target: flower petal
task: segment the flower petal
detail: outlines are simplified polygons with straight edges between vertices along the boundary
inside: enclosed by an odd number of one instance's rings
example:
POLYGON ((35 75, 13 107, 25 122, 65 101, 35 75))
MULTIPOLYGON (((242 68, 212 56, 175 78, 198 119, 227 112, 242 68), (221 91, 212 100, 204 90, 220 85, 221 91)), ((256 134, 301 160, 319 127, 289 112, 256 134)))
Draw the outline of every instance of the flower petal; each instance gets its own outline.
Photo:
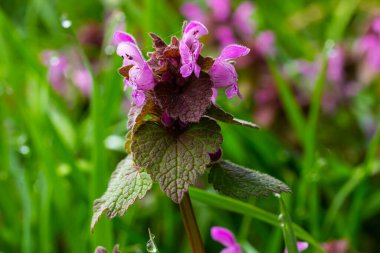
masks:
POLYGON ((220 253, 243 253, 239 244, 235 244, 235 245, 228 247, 222 250, 220 253))
POLYGON ((212 10, 213 12, 214 17, 219 21, 226 21, 230 15, 230 0, 207 0, 207 3, 212 10))
MULTIPOLYGON (((302 252, 303 251, 307 249, 309 245, 307 242, 297 242, 297 247, 298 251, 302 252)), ((288 253, 286 248, 284 251, 284 253, 288 253)))
POLYGON ((227 247, 232 246, 236 244, 236 240, 232 232, 225 228, 215 226, 211 228, 211 235, 214 240, 217 241, 223 245, 227 247))
POLYGON ((207 29, 201 22, 195 21, 191 21, 185 28, 183 37, 195 37, 193 38, 198 39, 202 36, 208 34, 208 30, 207 29))
POLYGON ((138 90, 133 90, 132 92, 133 102, 137 105, 135 106, 140 106, 144 104, 145 100, 145 95, 142 91, 138 90))
POLYGON ((255 25, 253 23, 251 19, 254 11, 254 5, 250 2, 242 2, 237 8, 233 16, 232 21, 235 27, 239 30, 242 35, 249 36, 253 35, 255 29, 255 25))
POLYGON ((242 95, 240 93, 237 83, 234 84, 228 88, 227 88, 225 92, 227 96, 227 98, 231 99, 232 98, 236 95, 238 95, 239 98, 242 99, 242 95))
POLYGON ((232 44, 236 43, 236 39, 234 33, 230 27, 226 25, 222 26, 218 26, 215 31, 215 35, 217 38, 222 47, 224 47, 230 44, 232 44))
POLYGON ((131 65, 143 65, 145 61, 140 50, 137 46, 137 45, 130 42, 121 42, 117 47, 117 51, 116 51, 118 55, 124 58, 123 64, 124 66, 131 65))
POLYGON ((237 75, 236 71, 234 67, 231 63, 225 61, 217 60, 216 60, 211 68, 210 67, 209 74, 210 76, 214 86, 212 87, 216 88, 220 88, 232 85, 236 83, 237 81, 237 75))
POLYGON ((250 51, 250 49, 244 46, 233 44, 234 45, 229 45, 225 47, 222 51, 220 57, 217 59, 224 60, 230 60, 234 59, 247 55, 250 51))
POLYGON ((112 41, 115 45, 117 45, 123 42, 129 42, 135 44, 136 44, 136 42, 133 36, 127 33, 118 31, 114 33, 112 41))
POLYGON ((133 66, 135 67, 131 68, 129 73, 130 77, 130 81, 131 81, 133 86, 140 90, 149 90, 154 88, 155 84, 154 76, 152 71, 147 63, 144 63, 142 69, 138 66, 133 66))
POLYGON ((197 4, 193 3, 184 3, 181 8, 181 12, 186 18, 190 20, 194 20, 202 22, 206 22, 208 18, 206 14, 203 11, 197 4))

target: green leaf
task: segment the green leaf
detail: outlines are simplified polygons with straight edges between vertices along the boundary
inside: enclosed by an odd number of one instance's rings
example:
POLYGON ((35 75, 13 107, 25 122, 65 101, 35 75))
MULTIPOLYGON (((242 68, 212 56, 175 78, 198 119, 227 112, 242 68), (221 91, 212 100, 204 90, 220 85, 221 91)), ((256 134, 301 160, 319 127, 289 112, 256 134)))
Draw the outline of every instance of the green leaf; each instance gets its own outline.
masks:
POLYGON ((287 209, 284 201, 281 196, 282 195, 278 195, 281 213, 279 217, 281 229, 282 229, 286 248, 288 253, 297 253, 299 252, 296 244, 296 239, 290 215, 287 209))
POLYGON ((231 124, 244 126, 257 129, 260 127, 259 126, 251 122, 234 118, 234 116, 226 112, 220 107, 216 105, 212 104, 206 113, 207 116, 216 120, 219 121, 231 124))
POLYGON ((152 185, 152 181, 148 173, 139 171, 142 170, 133 164, 132 156, 130 155, 117 165, 116 169, 113 173, 106 191, 101 198, 94 200, 93 215, 91 225, 91 229, 93 232, 94 227, 99 220, 102 214, 106 211, 108 218, 114 218, 116 215, 123 216, 128 207, 133 204, 137 197, 141 200, 152 185))
MULTIPOLYGON (((191 187, 189 192, 192 200, 195 200, 205 204, 210 207, 213 207, 232 212, 248 216, 280 228, 280 223, 278 219, 278 215, 273 214, 260 208, 233 198, 227 197, 222 195, 191 187)), ((313 245, 316 252, 324 253, 325 251, 321 248, 321 243, 317 241, 301 227, 294 223, 292 223, 295 235, 300 239, 308 242, 313 245)))
POLYGON ((281 181, 263 173, 245 168, 228 161, 220 161, 212 166, 209 176, 209 182, 212 183, 215 189, 226 195, 237 198, 246 198, 251 195, 256 196, 266 196, 272 193, 291 192, 289 187, 281 181))
POLYGON ((189 125, 188 127, 181 131, 170 132, 162 126, 152 122, 145 122, 138 128, 134 134, 131 148, 135 163, 140 166, 145 167, 155 181, 159 181, 161 189, 175 202, 178 203, 182 200, 183 193, 187 191, 190 184, 193 184, 198 175, 203 174, 210 161, 209 153, 215 153, 219 148, 222 142, 222 136, 220 132, 220 128, 215 121, 207 118, 202 118, 199 123, 189 125))

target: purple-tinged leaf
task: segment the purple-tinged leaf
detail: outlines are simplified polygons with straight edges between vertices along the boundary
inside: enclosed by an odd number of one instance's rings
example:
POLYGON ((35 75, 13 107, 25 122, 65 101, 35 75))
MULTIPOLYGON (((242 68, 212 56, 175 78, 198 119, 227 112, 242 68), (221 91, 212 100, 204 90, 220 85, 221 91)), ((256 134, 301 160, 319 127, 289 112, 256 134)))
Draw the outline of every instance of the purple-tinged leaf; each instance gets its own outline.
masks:
POLYGON ((178 86, 178 84, 171 82, 161 82, 157 84, 154 90, 157 101, 163 110, 167 112, 169 116, 175 119, 178 119, 183 122, 198 122, 205 113, 207 109, 211 104, 212 90, 212 83, 207 74, 202 74, 200 78, 191 78, 182 86, 178 86))

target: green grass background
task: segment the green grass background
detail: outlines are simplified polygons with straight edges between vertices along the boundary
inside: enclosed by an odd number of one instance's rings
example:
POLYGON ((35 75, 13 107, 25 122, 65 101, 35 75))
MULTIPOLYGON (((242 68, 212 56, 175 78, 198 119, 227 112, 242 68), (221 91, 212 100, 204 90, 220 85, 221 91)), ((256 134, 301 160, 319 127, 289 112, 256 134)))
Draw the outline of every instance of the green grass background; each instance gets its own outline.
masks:
MULTIPOLYGON (((126 132, 126 111, 122 103, 125 95, 122 89, 122 80, 116 71, 122 60, 115 55, 106 55, 102 49, 96 56, 104 63, 102 69, 93 74, 94 86, 90 100, 80 99, 71 106, 52 89, 46 78, 47 69, 41 62, 40 52, 45 49, 79 48, 75 34, 81 26, 89 22, 103 23, 107 12, 118 9, 125 13, 127 30, 138 38, 144 53, 152 49, 148 33, 152 31, 168 40, 173 35, 180 36, 183 19, 178 11, 182 1, 150 0, 57 1, 41 0, 0 0, 0 252, 42 252, 93 252, 96 246, 101 245, 110 249, 117 242, 124 252, 145 252, 145 245, 148 240, 148 226, 156 236, 156 243, 161 252, 190 252, 178 208, 155 185, 148 195, 129 209, 124 217, 111 220, 102 219, 92 235, 89 227, 92 214, 92 202, 105 191, 109 177, 116 165, 125 155, 123 149, 114 149, 104 141, 111 136, 121 141, 126 132), (63 15, 72 21, 72 27, 66 30, 60 26, 63 15)), ((327 0, 309 1, 256 0, 256 17, 259 30, 272 29, 276 35, 277 56, 268 62, 275 77, 285 114, 284 131, 292 137, 291 141, 272 129, 253 130, 222 124, 224 157, 241 164, 270 174, 286 182, 293 189, 293 194, 284 197, 293 221, 307 231, 317 243, 344 238, 348 241, 353 252, 380 252, 380 198, 379 155, 380 129, 370 138, 364 138, 358 129, 358 124, 370 109, 379 105, 378 80, 358 95, 351 107, 342 109, 332 120, 320 114, 321 97, 324 87, 324 70, 319 74, 308 112, 302 112, 281 74, 280 64, 299 58, 312 59, 321 54, 324 66, 329 48, 333 42, 351 41, 361 35, 361 29, 372 13, 380 10, 380 3, 376 1, 342 0, 327 0)), ((248 200, 248 204, 215 195, 209 192, 194 190, 191 194, 203 238, 208 252, 219 252, 222 247, 210 239, 209 230, 212 225, 225 226, 235 233, 247 252, 282 252, 284 245, 277 217, 280 211, 278 200, 273 197, 248 200)), ((219 99, 224 108, 247 120, 251 120, 251 97, 242 101, 219 99)), ((298 237, 307 237, 303 231, 298 231, 298 237)), ((317 252, 317 247, 311 247, 308 252, 317 252)), ((106 33, 106 41, 112 35, 106 33)))

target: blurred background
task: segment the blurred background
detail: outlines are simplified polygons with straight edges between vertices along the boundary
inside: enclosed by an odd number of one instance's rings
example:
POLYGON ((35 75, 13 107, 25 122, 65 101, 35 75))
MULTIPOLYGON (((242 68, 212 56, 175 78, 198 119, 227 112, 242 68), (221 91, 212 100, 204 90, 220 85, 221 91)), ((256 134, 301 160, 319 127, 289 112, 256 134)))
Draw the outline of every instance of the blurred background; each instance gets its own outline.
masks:
MULTIPOLYGON (((219 8, 222 1, 116 0, 91 1, 1 0, 0 7, 0 252, 93 252, 96 246, 102 245, 110 250, 117 243, 122 252, 146 252, 148 226, 155 235, 155 242, 160 252, 190 252, 178 207, 155 185, 145 198, 136 202, 122 218, 102 219, 91 235, 89 226, 92 214, 92 202, 105 192, 110 175, 120 160, 126 156, 124 149, 127 114, 131 101, 129 91, 124 92, 122 78, 117 72, 123 61, 115 54, 112 36, 116 30, 127 31, 135 36, 144 54, 152 50, 148 32, 154 32, 168 42, 171 36, 181 36, 182 22, 186 19, 199 19, 209 28, 210 34, 201 40, 205 43, 202 54, 217 57, 225 44, 236 43, 251 47, 251 54, 238 61, 239 85, 243 98, 228 100, 221 90, 217 101, 223 108, 240 118, 258 123, 262 129, 258 131, 223 124, 223 158, 269 174, 286 182, 294 192, 285 198, 293 221, 305 229, 331 253, 362 252, 380 252, 380 129, 380 2, 373 0, 266 1, 260 0, 246 2, 234 0, 223 11, 219 8)), ((207 201, 193 199, 193 205, 208 252, 219 252, 223 247, 210 238, 210 227, 217 225, 231 229, 247 252, 283 252, 282 231, 278 228, 250 217, 210 206, 207 201)), ((248 199, 249 203, 275 214, 279 213, 278 201, 273 197, 248 199)), ((196 185, 211 192, 206 175, 196 185)), ((305 252, 315 252, 312 247, 305 252)))

